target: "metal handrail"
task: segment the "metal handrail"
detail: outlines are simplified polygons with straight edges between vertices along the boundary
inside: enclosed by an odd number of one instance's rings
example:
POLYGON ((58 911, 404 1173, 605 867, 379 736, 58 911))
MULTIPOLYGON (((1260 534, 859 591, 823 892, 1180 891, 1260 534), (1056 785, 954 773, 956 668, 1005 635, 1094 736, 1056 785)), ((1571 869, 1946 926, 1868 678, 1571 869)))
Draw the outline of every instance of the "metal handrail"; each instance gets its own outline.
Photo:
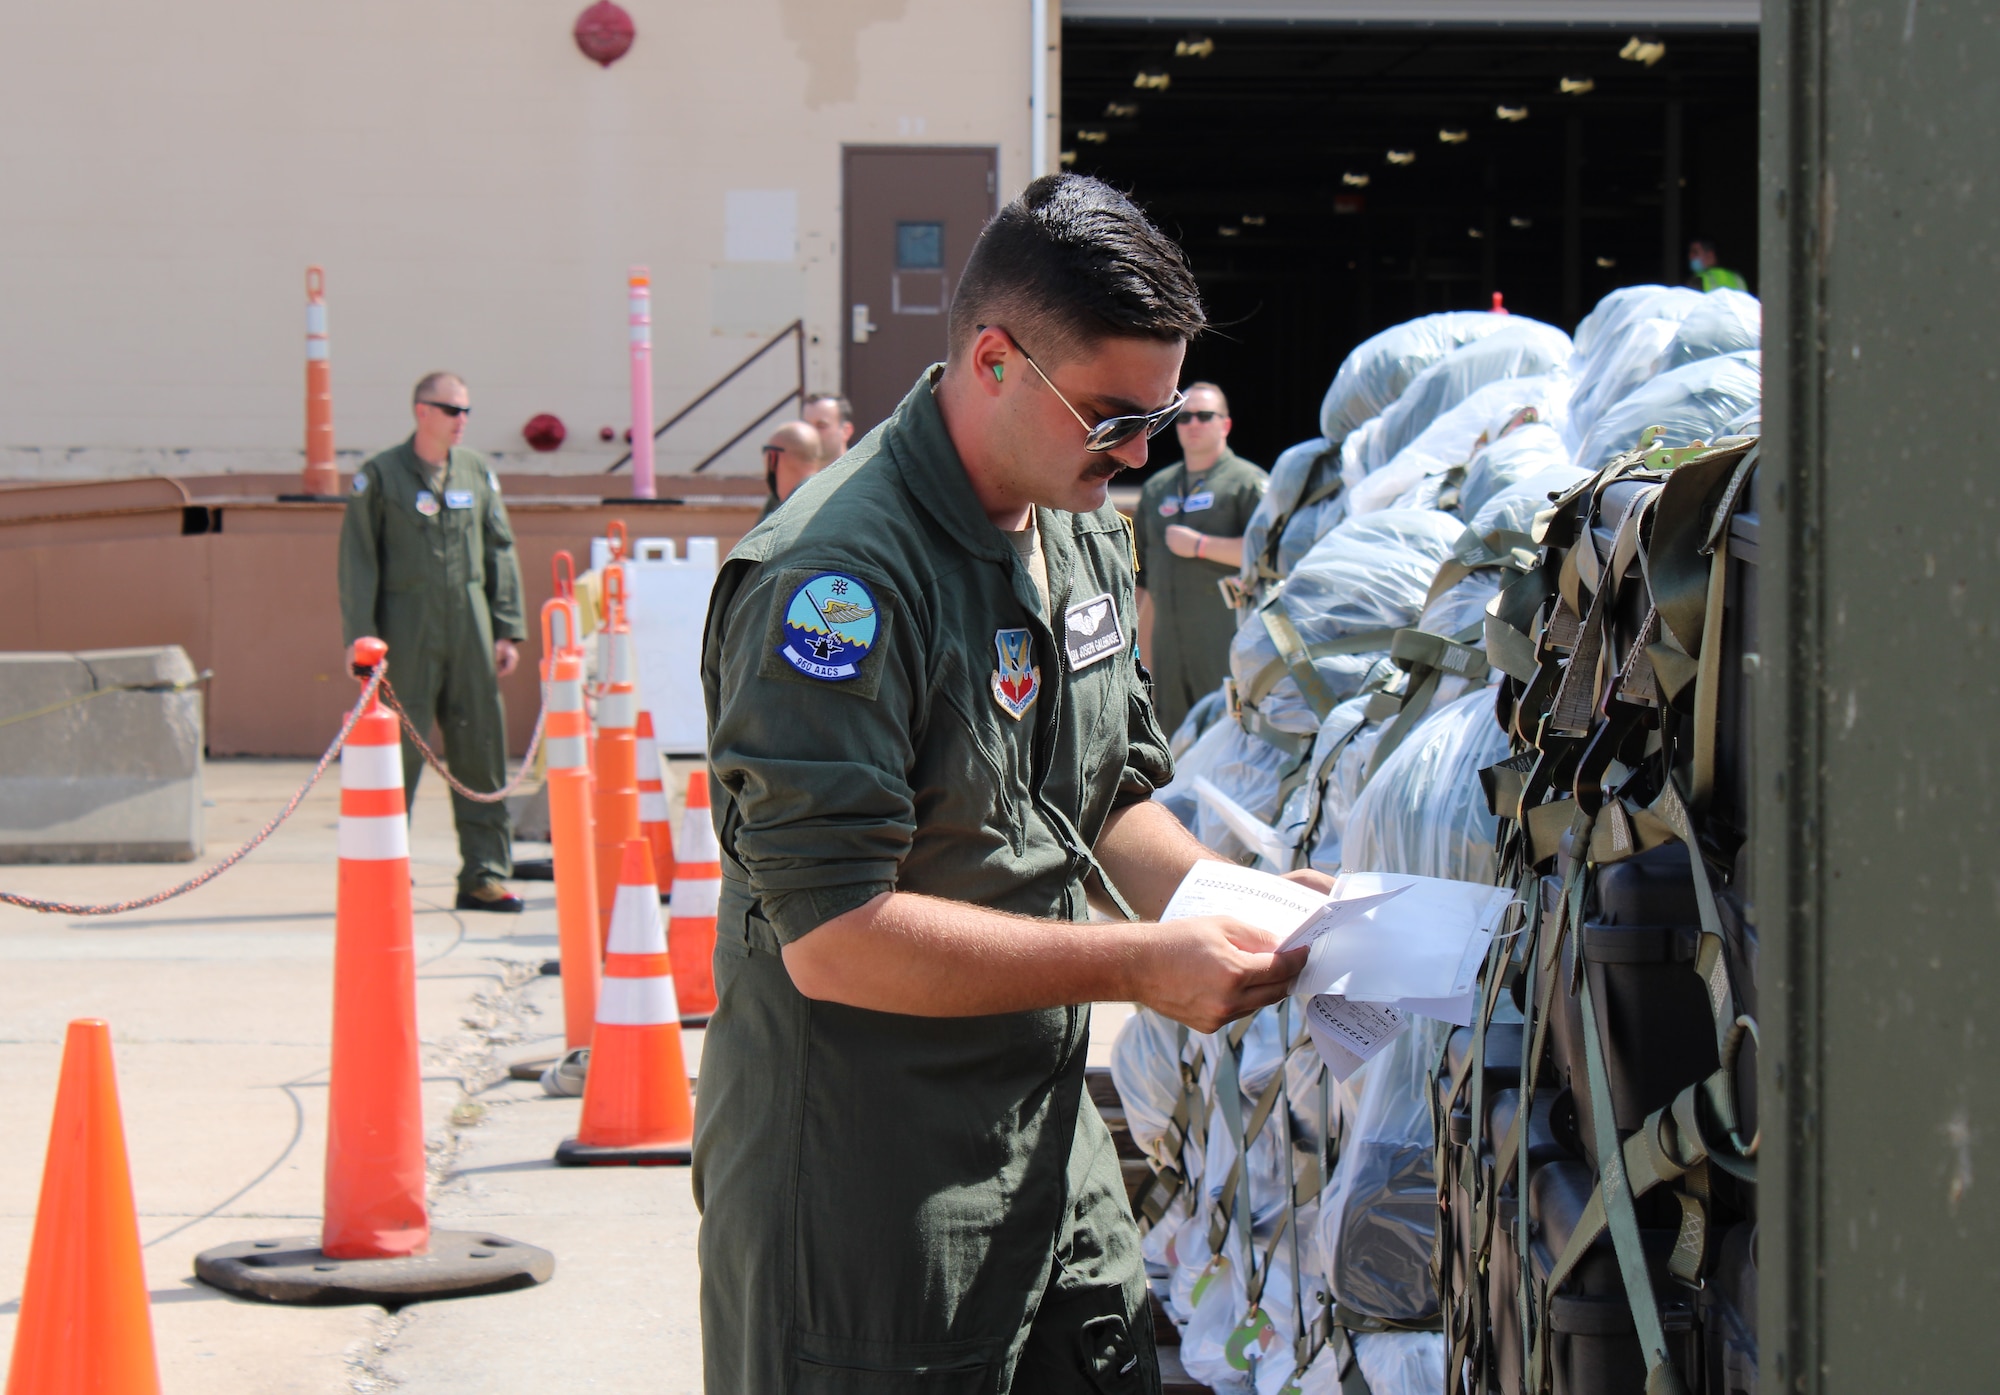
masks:
MULTIPOLYGON (((803 318, 797 319, 766 341, 723 376, 661 424, 653 433, 655 441, 706 402, 789 336, 796 336, 797 379, 795 388, 753 421, 723 446, 694 467, 694 473, 698 473, 753 431, 788 401, 797 398, 802 413, 805 405, 806 343, 803 318)), ((606 469, 605 474, 615 473, 632 460, 630 448, 606 469)))

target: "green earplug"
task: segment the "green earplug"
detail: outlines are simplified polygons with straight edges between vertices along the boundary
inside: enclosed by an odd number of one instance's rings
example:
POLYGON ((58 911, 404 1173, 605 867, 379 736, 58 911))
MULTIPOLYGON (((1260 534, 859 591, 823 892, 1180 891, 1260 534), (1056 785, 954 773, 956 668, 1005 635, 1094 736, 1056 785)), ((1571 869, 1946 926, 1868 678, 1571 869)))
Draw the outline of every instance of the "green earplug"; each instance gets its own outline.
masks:
POLYGON ((1004 365, 995 364, 992 369, 993 375, 996 381, 1004 381, 1004 365))

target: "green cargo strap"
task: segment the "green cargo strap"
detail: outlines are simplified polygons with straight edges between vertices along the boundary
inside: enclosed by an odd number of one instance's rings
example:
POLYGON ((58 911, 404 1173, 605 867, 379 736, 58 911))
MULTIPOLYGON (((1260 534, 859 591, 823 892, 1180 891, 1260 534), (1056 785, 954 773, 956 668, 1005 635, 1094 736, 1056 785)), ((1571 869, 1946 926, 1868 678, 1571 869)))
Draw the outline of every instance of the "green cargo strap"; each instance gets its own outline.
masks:
POLYGON ((1483 681, 1489 671, 1486 656, 1469 643, 1483 631, 1483 622, 1447 638, 1416 629, 1399 630, 1391 647, 1391 660, 1410 671, 1413 683, 1392 725, 1381 735, 1364 775, 1364 782, 1372 779, 1380 767, 1427 714, 1438 685, 1446 673, 1465 677, 1473 684, 1483 681))
POLYGON ((1260 703, 1287 674, 1294 678, 1302 697, 1322 722, 1338 701, 1312 664, 1316 659, 1389 650, 1398 631, 1386 628, 1353 633, 1307 646, 1281 603, 1281 594, 1266 602, 1258 613, 1278 655, 1263 666, 1242 689, 1241 702, 1247 707, 1260 703))
POLYGON ((1180 1075, 1180 1085, 1174 1109, 1162 1134, 1160 1152, 1167 1161, 1157 1164, 1133 1202, 1133 1210, 1145 1230, 1158 1223, 1186 1184, 1187 1173, 1186 1150, 1190 1141, 1190 1119, 1201 1102, 1199 1080, 1201 1056, 1198 1049, 1192 1064, 1186 1059, 1190 1030, 1183 1024, 1177 1028, 1176 1064, 1180 1075))
POLYGON ((1240 727, 1246 734, 1258 738, 1296 761, 1308 756, 1315 738, 1311 735, 1284 731, 1276 726, 1258 710, 1246 704, 1237 716, 1240 727))
POLYGON ((1262 580, 1275 581, 1284 579, 1276 569, 1276 560, 1285 530, 1297 514, 1338 494, 1344 487, 1344 479, 1337 467, 1339 447, 1331 447, 1314 460, 1311 470, 1315 473, 1330 456, 1337 463, 1334 476, 1303 497, 1290 509, 1275 517, 1267 534, 1263 551, 1256 563, 1257 576, 1262 580))
POLYGON ((1240 1061, 1237 1053, 1225 1052, 1217 1072, 1217 1098, 1238 1152, 1219 1192, 1218 1208, 1211 1219, 1210 1236, 1211 1253, 1220 1253, 1231 1222, 1241 1220, 1246 1265, 1255 1258, 1248 1245, 1250 1220, 1247 1161, 1248 1141, 1258 1136, 1284 1091, 1285 1073, 1282 1065, 1256 1101, 1247 1124, 1243 1117, 1239 1075, 1240 1061), (1228 1084, 1223 1084, 1226 1067, 1228 1084))

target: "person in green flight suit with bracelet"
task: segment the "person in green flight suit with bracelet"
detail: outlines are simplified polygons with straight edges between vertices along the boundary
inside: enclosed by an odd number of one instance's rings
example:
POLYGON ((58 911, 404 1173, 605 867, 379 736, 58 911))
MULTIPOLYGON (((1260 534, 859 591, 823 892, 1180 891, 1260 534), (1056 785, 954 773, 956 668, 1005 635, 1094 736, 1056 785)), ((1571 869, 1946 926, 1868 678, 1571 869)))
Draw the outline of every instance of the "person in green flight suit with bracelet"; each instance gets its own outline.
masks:
MULTIPOLYGON (((455 373, 433 372, 420 379, 413 394, 414 433, 408 440, 367 460, 354 477, 341 532, 338 579, 345 641, 372 635, 387 641, 389 672, 395 696, 422 732, 437 724, 448 770, 469 789, 491 793, 506 784, 505 715, 497 681, 514 670, 525 635, 521 581, 513 534, 496 477, 481 454, 459 446, 470 409, 469 388, 455 373)), ((505 804, 469 801, 452 793, 461 857, 457 909, 519 913, 524 903, 504 885, 512 870, 511 825, 505 804)), ((413 802, 424 759, 405 733, 402 750, 406 797, 413 802)))
POLYGON ((977 239, 949 311, 946 361, 923 374, 888 421, 807 483, 726 558, 710 598, 702 666, 722 881, 714 958, 718 1003, 704 1040, 694 1145, 706 1389, 714 1395, 919 1391, 943 1395, 1139 1395, 1160 1390, 1139 1242, 1109 1132, 1083 1087, 1092 1001, 1135 1000, 1204 1032, 1282 997, 1304 961, 1268 934, 1226 916, 1156 922, 1187 870, 1211 856, 1152 795, 1173 773, 1132 638, 1135 604, 1129 525, 1106 501, 1111 477, 1145 462, 1148 438, 1174 418, 1184 346, 1205 321, 1184 257, 1125 197, 1093 178, 1037 178, 977 239))
POLYGON ((1218 583, 1241 568, 1244 530, 1268 486, 1267 472, 1230 451, 1227 440, 1232 424, 1226 397, 1216 384, 1203 382, 1185 388, 1187 403, 1175 424, 1184 460, 1148 478, 1134 516, 1140 588, 1140 633, 1143 655, 1154 676, 1154 703, 1161 725, 1171 738, 1195 702, 1217 689, 1229 671, 1229 650, 1240 616, 1223 597, 1218 583))

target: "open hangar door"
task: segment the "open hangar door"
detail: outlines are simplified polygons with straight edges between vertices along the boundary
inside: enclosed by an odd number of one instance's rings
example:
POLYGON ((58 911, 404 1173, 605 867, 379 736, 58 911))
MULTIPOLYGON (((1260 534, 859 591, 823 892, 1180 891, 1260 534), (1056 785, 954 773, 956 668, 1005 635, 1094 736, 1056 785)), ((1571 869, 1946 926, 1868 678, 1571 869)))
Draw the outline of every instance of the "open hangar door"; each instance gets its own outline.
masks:
MULTIPOLYGON (((1237 451, 1267 466, 1283 447, 1315 433, 1319 400, 1342 356, 1365 336, 1425 312, 1489 307, 1497 290, 1508 309, 1570 329, 1604 294, 1624 284, 1688 281, 1687 241, 1705 237, 1755 288, 1758 53, 1755 25, 1433 24, 1134 18, 1144 7, 1121 0, 1071 0, 1062 27, 1062 162, 1131 192, 1187 250, 1217 329, 1190 348, 1187 377, 1216 380, 1230 395, 1237 451)), ((1178 456, 1167 441, 1154 466, 1178 456)))

